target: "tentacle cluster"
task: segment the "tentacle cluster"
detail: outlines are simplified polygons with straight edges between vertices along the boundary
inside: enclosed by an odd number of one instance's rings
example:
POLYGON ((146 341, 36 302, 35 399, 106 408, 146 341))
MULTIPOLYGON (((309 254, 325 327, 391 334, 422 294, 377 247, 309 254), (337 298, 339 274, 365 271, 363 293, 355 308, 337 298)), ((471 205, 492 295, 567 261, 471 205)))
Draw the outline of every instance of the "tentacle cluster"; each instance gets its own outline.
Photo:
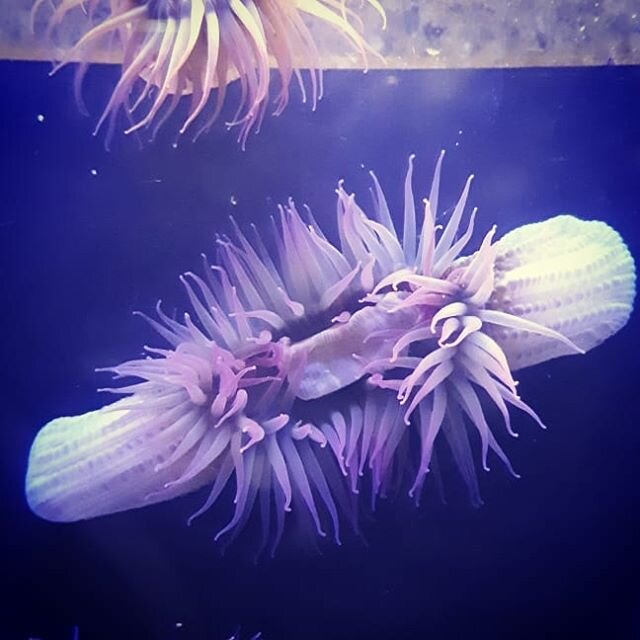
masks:
POLYGON ((285 514, 296 504, 311 521, 319 535, 329 533, 340 542, 338 503, 351 520, 350 502, 339 479, 339 467, 329 453, 327 436, 312 422, 291 415, 305 365, 305 351, 291 349, 291 339, 282 333, 286 327, 335 306, 358 280, 358 269, 352 269, 314 224, 305 225, 294 204, 280 210, 281 218, 275 237, 281 261, 276 264, 256 236, 255 248, 237 228, 237 244, 226 238, 219 238, 218 266, 211 266, 203 255, 205 278, 189 272, 181 278, 195 313, 194 320, 187 312, 181 322, 168 317, 157 305, 158 320, 144 316, 172 348, 162 349, 146 347, 147 357, 108 368, 119 378, 138 378, 138 383, 104 390, 131 397, 117 404, 116 411, 128 411, 119 421, 143 421, 172 430, 175 446, 170 455, 156 466, 157 472, 172 467, 180 470, 175 480, 166 484, 163 490, 172 491, 204 474, 215 477, 208 499, 189 521, 214 505, 231 479, 235 483, 234 516, 215 538, 240 531, 257 504, 267 544, 275 548, 282 534, 285 514), (296 261, 300 254, 314 255, 313 261, 296 261))
MULTIPOLYGON (((195 139, 208 130, 222 112, 228 85, 237 79, 240 85, 240 97, 237 109, 227 125, 239 127, 238 137, 243 147, 251 130, 259 127, 269 101, 270 65, 275 63, 280 77, 280 87, 274 99, 274 115, 280 115, 288 103, 291 81, 296 78, 304 101, 310 101, 314 109, 323 92, 322 72, 318 65, 318 53, 312 34, 303 17, 308 15, 338 30, 365 62, 372 51, 356 26, 357 15, 347 8, 343 0, 109 0, 109 16, 89 30, 66 55, 54 71, 76 59, 84 60, 76 78, 76 91, 80 106, 84 110, 80 90, 87 63, 93 53, 107 47, 120 46, 123 58, 121 76, 96 127, 96 133, 108 121, 107 141, 111 137, 118 113, 122 108, 131 121, 126 134, 151 126, 153 136, 175 109, 183 96, 191 96, 188 114, 180 129, 181 135, 193 126, 195 139), (300 72, 299 68, 309 68, 309 90, 300 72)), ((91 15, 99 14, 106 0, 62 0, 51 17, 49 29, 54 29, 70 10, 82 7, 91 15)), ((377 0, 366 0, 380 14, 384 22, 386 14, 377 0)), ((45 0, 37 0, 33 12, 37 11, 45 0)))
MULTIPOLYGON (((298 449, 291 443, 308 438, 310 452, 328 444, 352 492, 357 492, 365 467, 371 470, 372 497, 386 493, 399 449, 415 414, 420 443, 420 463, 409 493, 417 498, 431 464, 437 433, 444 430, 455 460, 476 503, 480 499, 466 421, 477 431, 481 445, 481 465, 488 471, 488 452, 492 450, 515 476, 508 459, 489 426, 483 410, 482 395, 494 403, 503 416, 507 432, 514 436, 507 405, 518 407, 543 426, 538 416, 519 396, 505 356, 499 344, 482 330, 486 323, 539 334, 581 351, 562 335, 539 324, 485 306, 494 290, 495 226, 485 236, 478 251, 468 258, 459 258, 472 237, 475 209, 463 234, 458 237, 472 178, 467 183, 445 227, 437 234, 436 211, 442 159, 440 155, 422 224, 417 224, 412 183, 413 157, 406 177, 403 238, 397 234, 382 190, 374 179, 376 219, 368 217, 341 183, 338 190, 338 223, 340 250, 331 244, 310 215, 306 224, 293 203, 280 209, 280 222, 275 231, 277 265, 256 236, 256 250, 240 230, 236 229, 237 242, 221 237, 218 278, 206 282, 191 273, 182 278, 205 335, 185 315, 184 326, 161 314, 162 324, 151 321, 176 350, 161 353, 165 380, 179 381, 185 397, 195 409, 189 423, 199 426, 207 390, 188 384, 200 378, 196 366, 188 369, 188 379, 168 366, 177 357, 182 367, 194 348, 201 349, 200 362, 221 363, 227 383, 214 385, 220 390, 212 403, 224 408, 210 413, 208 434, 217 434, 218 440, 200 446, 221 456, 228 444, 232 455, 227 456, 205 509, 213 503, 233 472, 238 489, 233 527, 246 519, 251 500, 245 493, 252 483, 243 480, 253 472, 255 451, 264 451, 273 480, 252 485, 277 486, 276 501, 281 510, 289 510, 293 493, 286 469, 299 471, 293 478, 306 478, 307 465, 290 464, 298 449), (339 337, 340 328, 326 321, 309 340, 320 339, 323 354, 332 340, 342 348, 355 349, 358 341, 382 344, 375 353, 355 358, 362 365, 350 379, 345 366, 332 391, 364 378, 368 383, 363 401, 334 412, 320 425, 290 419, 294 399, 311 373, 315 350, 305 341, 291 346, 292 328, 337 306, 341 308, 357 294, 363 307, 342 321, 351 328, 360 313, 380 312, 384 327, 372 333, 362 332, 375 327, 369 319, 355 336, 339 337), (292 435, 286 439, 289 458, 271 444, 281 430, 292 435), (279 413, 256 420, 267 405, 278 407, 279 413), (221 344, 231 350, 217 356, 221 344), (254 402, 248 397, 262 389, 254 402)), ((157 360, 120 366, 115 372, 153 380, 157 360)), ((297 490, 322 532, 310 486, 297 479, 297 490)), ((336 509, 330 488, 315 484, 337 532, 336 509)), ((213 462, 210 456, 194 455, 193 468, 199 473, 213 462)), ((320 381, 325 397, 327 370, 314 377, 320 381)), ((333 355, 327 367, 341 368, 333 355)), ((195 472, 186 470, 184 478, 189 481, 195 472)), ((166 464, 184 452, 183 445, 166 464)), ((212 375, 204 376, 209 389, 212 375)), ((138 385, 124 390, 137 393, 138 385)), ((200 442, 197 435, 187 441, 200 442)))
MULTIPOLYGON (((442 160, 442 153, 437 163, 430 197, 424 201, 424 217, 422 225, 417 224, 412 186, 413 157, 410 161, 405 186, 404 227, 401 240, 394 227, 384 195, 374 175, 377 221, 370 220, 357 206, 353 197, 339 189, 340 212, 344 221, 342 238, 347 252, 362 263, 368 260, 377 281, 364 300, 376 304, 386 301, 386 313, 397 314, 413 310, 411 325, 390 323, 390 328, 367 336, 367 340, 384 339, 390 347, 390 355, 371 360, 365 366, 369 384, 380 389, 394 391, 400 406, 406 406, 401 420, 408 426, 416 409, 421 444, 420 463, 409 494, 418 497, 432 460, 434 445, 439 432, 444 429, 455 461, 462 474, 474 502, 481 501, 465 420, 477 430, 481 444, 482 469, 488 470, 487 454, 491 449, 516 476, 508 459, 489 426, 483 410, 482 395, 495 404, 504 419, 507 432, 513 436, 508 405, 521 409, 544 427, 536 413, 520 398, 505 355, 500 345, 482 329, 488 324, 534 334, 561 343, 572 353, 584 352, 561 334, 540 324, 499 310, 486 308, 494 290, 494 269, 497 247, 493 242, 495 227, 486 234, 478 251, 469 258, 459 258, 472 238, 476 211, 472 211, 467 228, 462 235, 458 234, 473 176, 468 179, 447 223, 438 235, 436 224, 438 193, 442 160), (394 291, 394 301, 389 305, 389 291, 394 291)), ((371 454, 368 465, 375 471, 379 464, 371 454)), ((357 465, 360 472, 367 456, 363 455, 357 465)), ((374 492, 382 485, 373 481, 374 492)), ((401 438, 389 440, 398 445, 401 438)))

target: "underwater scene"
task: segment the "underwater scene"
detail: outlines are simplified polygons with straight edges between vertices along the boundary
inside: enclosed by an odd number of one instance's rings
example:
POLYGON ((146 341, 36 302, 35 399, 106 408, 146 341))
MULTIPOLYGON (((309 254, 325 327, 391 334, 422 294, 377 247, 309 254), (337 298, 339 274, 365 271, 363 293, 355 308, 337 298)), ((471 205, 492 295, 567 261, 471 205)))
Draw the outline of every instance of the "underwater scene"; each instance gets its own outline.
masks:
MULTIPOLYGON (((2 436, 3 594, 0 640, 301 640, 427 638, 640 638, 640 486, 635 475, 640 454, 637 364, 636 262, 640 253, 640 68, 612 58, 600 66, 479 65, 421 68, 409 59, 409 45, 378 34, 418 29, 414 3, 400 14, 385 3, 332 0, 169 0, 36 3, 31 15, 42 38, 52 38, 69 13, 83 8, 92 25, 71 30, 69 53, 52 55, 62 66, 20 56, 0 62, 2 87, 0 248, 3 312, 2 436), (337 64, 317 43, 352 52, 337 64), (314 31, 314 20, 334 32, 335 41, 314 31)), ((442 36, 431 21, 419 31, 431 39, 442 36)))

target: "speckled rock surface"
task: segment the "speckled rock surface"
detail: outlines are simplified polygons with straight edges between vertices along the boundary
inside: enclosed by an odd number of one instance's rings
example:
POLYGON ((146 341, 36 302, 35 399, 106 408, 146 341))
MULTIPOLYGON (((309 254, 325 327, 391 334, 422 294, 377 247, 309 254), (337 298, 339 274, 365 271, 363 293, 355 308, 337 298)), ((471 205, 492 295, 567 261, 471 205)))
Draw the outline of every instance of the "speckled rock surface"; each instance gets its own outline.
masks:
MULTIPOLYGON (((370 7, 362 12, 366 35, 373 48, 383 54, 388 68, 444 68, 640 64, 640 1, 632 0, 492 0, 483 2, 468 0, 382 0, 388 15, 388 28, 382 32, 379 16, 370 7)), ((80 9, 69 14, 58 31, 54 42, 47 41, 44 34, 47 18, 51 13, 51 7, 46 1, 37 13, 34 36, 30 27, 30 16, 33 0, 2 0, 3 8, 0 17, 0 58, 19 59, 55 59, 87 28, 88 20, 80 9)), ((362 59, 345 49, 343 41, 331 31, 314 27, 327 68, 362 68, 362 59)), ((95 53, 95 61, 118 61, 119 51, 104 51, 95 53)), ((382 66, 382 61, 371 59, 371 66, 382 66)), ((360 5, 359 0, 352 0, 351 6, 357 10, 360 5)))

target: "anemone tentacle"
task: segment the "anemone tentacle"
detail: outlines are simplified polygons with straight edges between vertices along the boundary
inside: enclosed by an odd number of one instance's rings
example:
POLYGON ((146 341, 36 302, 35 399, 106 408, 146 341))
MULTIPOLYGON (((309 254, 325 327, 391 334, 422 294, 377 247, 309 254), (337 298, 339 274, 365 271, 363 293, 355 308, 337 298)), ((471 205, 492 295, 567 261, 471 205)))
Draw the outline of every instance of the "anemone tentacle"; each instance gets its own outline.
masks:
MULTIPOLYGON (((507 404, 517 406, 543 425, 535 412, 519 398, 506 358, 499 345, 483 332, 485 325, 499 325, 527 331, 560 342, 576 353, 584 352, 560 333, 544 326, 501 311, 485 309, 494 290, 494 277, 497 246, 493 242, 495 227, 486 234, 477 252, 467 259, 458 260, 471 238, 475 216, 473 210, 466 232, 456 240, 468 197, 472 176, 467 181, 460 197, 440 235, 436 236, 436 205, 425 200, 425 214, 420 235, 417 231, 411 188, 405 188, 405 212, 403 244, 414 247, 419 234, 419 251, 405 253, 406 264, 380 280, 372 291, 377 297, 388 291, 401 291, 389 313, 415 308, 415 323, 403 331, 397 331, 390 358, 368 363, 371 384, 384 389, 396 388, 399 405, 406 406, 402 420, 409 427, 415 415, 421 442, 421 452, 418 472, 410 491, 413 496, 422 485, 433 455, 435 441, 443 423, 452 431, 460 430, 466 421, 477 431, 480 439, 482 468, 488 470, 487 454, 492 450, 515 476, 508 459, 488 425, 480 399, 484 395, 497 407, 504 419, 507 431, 514 436, 507 404), (448 408, 455 404, 460 408, 457 420, 451 422, 447 416, 448 408), (399 373, 404 369, 410 370, 405 377, 399 373), (418 351, 426 354, 418 358, 418 351)), ((437 163, 434 185, 439 184, 442 154, 437 163)), ((437 187, 432 187, 430 199, 437 203, 437 187)), ((387 244, 395 248, 397 236, 387 244)), ((413 172, 411 158, 407 177, 413 172)), ((469 486, 470 494, 476 493, 475 486, 469 486)), ((385 262, 377 257, 377 263, 383 266, 385 262)), ((465 461, 462 467, 469 467, 471 462, 465 461)))
MULTIPOLYGON (((328 25, 342 34, 345 40, 366 63, 369 56, 377 56, 353 23, 357 15, 343 3, 330 0, 107 0, 64 0, 53 10, 48 29, 49 35, 69 12, 81 6, 91 15, 108 6, 108 17, 88 30, 55 67, 53 73, 74 60, 85 60, 114 39, 123 52, 121 76, 96 126, 95 134, 108 122, 107 145, 111 137, 119 111, 123 110, 130 119, 127 134, 152 126, 152 137, 178 106, 181 97, 190 96, 192 100, 179 134, 194 128, 194 139, 209 130, 220 114, 225 101, 227 85, 237 80, 240 87, 240 99, 235 113, 227 123, 228 127, 238 127, 238 141, 244 146, 251 131, 258 129, 268 107, 271 62, 277 66, 281 84, 275 98, 274 116, 281 114, 288 103, 291 81, 296 78, 304 101, 310 101, 314 110, 323 93, 323 75, 318 63, 319 56, 312 34, 302 16, 308 16, 328 25), (301 68, 308 68, 310 89, 309 95, 301 72, 301 68)), ((81 84, 87 65, 84 61, 75 80, 78 102, 82 107, 81 84)), ((378 0, 365 0, 381 16, 384 28, 386 21, 385 13, 378 0)), ((32 9, 35 15, 43 3, 39 0, 32 9)))

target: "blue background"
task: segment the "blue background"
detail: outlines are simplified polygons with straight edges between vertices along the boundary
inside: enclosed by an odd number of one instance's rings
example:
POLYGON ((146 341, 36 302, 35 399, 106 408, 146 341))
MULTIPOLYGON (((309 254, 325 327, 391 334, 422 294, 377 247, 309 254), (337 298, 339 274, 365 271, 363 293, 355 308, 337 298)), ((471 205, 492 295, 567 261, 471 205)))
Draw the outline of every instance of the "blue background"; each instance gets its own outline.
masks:
POLYGON ((153 334, 131 311, 150 311, 159 296, 171 307, 185 308, 177 274, 198 266, 201 251, 212 251, 214 232, 229 230, 228 216, 261 227, 288 196, 309 204, 324 227, 334 231, 334 188, 340 177, 369 204, 367 169, 375 169, 398 216, 408 154, 417 153, 416 192, 426 196, 437 151, 446 148, 442 203, 451 205, 469 172, 477 174, 470 201, 479 206, 479 233, 497 223, 500 232, 562 212, 606 220, 620 232, 637 258, 640 248, 640 68, 619 68, 500 71, 327 73, 327 95, 314 114, 295 97, 283 117, 267 119, 259 136, 252 136, 244 153, 221 123, 194 145, 186 139, 172 147, 177 120, 172 120, 154 143, 142 146, 117 134, 110 153, 90 131, 118 75, 115 67, 91 70, 85 92, 92 119, 80 117, 73 102, 70 69, 49 80, 47 64, 2 63, 0 115, 0 502, 2 529, 0 638, 66 640, 78 624, 81 639, 150 638, 226 639, 240 624, 246 637, 261 630, 265 639, 488 638, 640 638, 640 519, 638 369, 640 326, 635 315, 621 333, 585 357, 553 361, 520 373, 521 393, 551 427, 544 433, 522 415, 515 420, 522 437, 506 444, 522 480, 511 480, 499 465, 481 478, 485 505, 477 511, 459 499, 443 505, 429 493, 418 510, 402 495, 365 521, 366 544, 356 540, 318 555, 287 550, 254 565, 231 552, 221 558, 206 519, 187 529, 183 521, 199 504, 200 496, 88 522, 64 525, 39 521, 24 504, 23 481, 29 446, 39 427, 55 416, 84 413, 108 400, 94 390, 106 381, 92 370, 137 355, 153 334))

